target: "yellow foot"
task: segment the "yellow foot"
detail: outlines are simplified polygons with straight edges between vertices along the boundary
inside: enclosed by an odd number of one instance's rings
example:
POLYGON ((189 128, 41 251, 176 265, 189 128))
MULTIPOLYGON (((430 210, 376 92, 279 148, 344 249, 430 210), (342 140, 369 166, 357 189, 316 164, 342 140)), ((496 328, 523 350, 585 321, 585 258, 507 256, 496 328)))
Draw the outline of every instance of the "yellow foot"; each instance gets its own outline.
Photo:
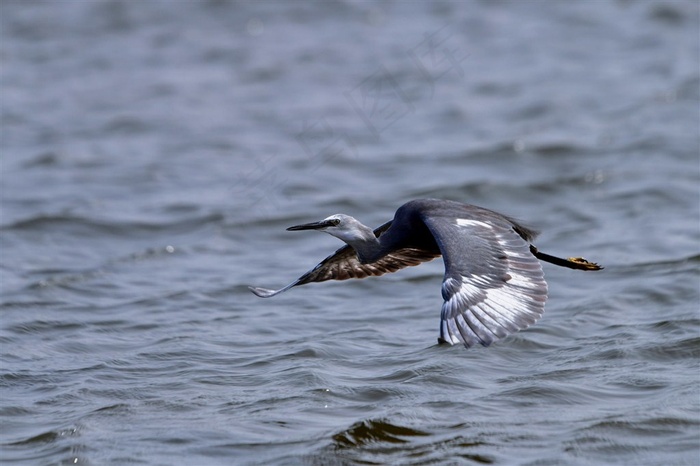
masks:
POLYGON ((568 257, 567 261, 577 264, 583 270, 599 270, 604 269, 596 263, 590 262, 585 259, 581 257, 568 257))

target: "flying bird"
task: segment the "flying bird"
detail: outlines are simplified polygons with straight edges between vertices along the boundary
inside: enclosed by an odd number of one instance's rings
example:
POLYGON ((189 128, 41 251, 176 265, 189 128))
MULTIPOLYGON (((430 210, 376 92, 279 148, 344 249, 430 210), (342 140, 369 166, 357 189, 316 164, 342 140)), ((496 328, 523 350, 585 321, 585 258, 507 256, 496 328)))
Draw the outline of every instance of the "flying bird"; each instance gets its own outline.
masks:
POLYGON ((259 297, 271 297, 297 286, 313 282, 377 276, 442 257, 446 268, 441 288, 444 301, 442 306, 439 343, 463 344, 468 348, 478 343, 485 346, 530 326, 542 316, 547 296, 547 288, 540 260, 577 270, 601 270, 601 266, 579 257, 565 259, 542 253, 531 243, 538 233, 502 214, 480 207, 448 200, 418 199, 406 203, 397 210, 393 219, 373 230, 349 215, 335 214, 320 221, 289 227, 289 231, 308 230, 324 231, 347 243, 299 278, 281 289, 273 290, 250 286, 250 290, 259 297))

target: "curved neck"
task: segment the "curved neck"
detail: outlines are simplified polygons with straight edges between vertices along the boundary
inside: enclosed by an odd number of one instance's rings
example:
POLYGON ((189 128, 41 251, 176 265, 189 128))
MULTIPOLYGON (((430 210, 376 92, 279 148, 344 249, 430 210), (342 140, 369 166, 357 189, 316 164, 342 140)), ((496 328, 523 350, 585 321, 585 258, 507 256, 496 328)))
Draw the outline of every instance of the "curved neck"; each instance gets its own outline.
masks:
POLYGON ((359 260, 363 264, 365 264, 374 262, 385 255, 385 254, 378 239, 371 232, 371 238, 365 237, 361 239, 348 241, 348 243, 355 251, 359 260))
POLYGON ((373 230, 365 225, 353 219, 353 223, 352 228, 341 233, 337 232, 330 233, 339 238, 354 249, 360 262, 364 264, 374 262, 385 255, 381 242, 375 235, 373 230))

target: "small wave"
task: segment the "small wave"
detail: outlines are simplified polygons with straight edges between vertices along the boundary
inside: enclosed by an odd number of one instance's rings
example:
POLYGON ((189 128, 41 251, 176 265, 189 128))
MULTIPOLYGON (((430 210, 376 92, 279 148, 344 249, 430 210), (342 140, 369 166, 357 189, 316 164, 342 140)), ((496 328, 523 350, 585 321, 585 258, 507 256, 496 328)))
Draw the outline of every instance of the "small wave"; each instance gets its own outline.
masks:
POLYGON ((12 446, 30 445, 39 444, 50 443, 54 442, 61 437, 63 432, 71 432, 69 431, 48 431, 33 436, 29 438, 20 440, 13 442, 8 443, 5 445, 12 446))
POLYGON ((409 442, 411 437, 421 437, 430 435, 430 433, 422 431, 412 428, 393 424, 384 419, 372 420, 371 419, 358 422, 346 430, 336 434, 332 437, 335 446, 342 449, 361 446, 376 442, 401 443, 405 443, 409 442))
POLYGON ((636 274, 647 271, 669 271, 674 272, 681 271, 697 271, 697 265, 700 264, 700 254, 692 254, 687 256, 653 261, 639 262, 615 267, 618 273, 623 274, 636 274))
MULTIPOLYGON (((405 464, 446 464, 461 463, 465 460, 470 463, 485 464, 492 464, 496 462, 495 458, 485 452, 484 447, 492 447, 478 437, 472 438, 453 432, 443 435, 398 424, 382 418, 361 421, 353 425, 348 429, 333 435, 331 448, 325 448, 310 458, 312 463, 322 463, 341 464, 394 464, 398 462, 405 464)), ((463 424, 454 427, 458 432, 463 432, 463 424)))
POLYGON ((223 221, 223 215, 216 213, 206 215, 194 216, 184 219, 159 222, 149 222, 129 220, 104 220, 66 214, 41 214, 0 226, 0 231, 11 231, 32 232, 64 230, 76 234, 92 234, 96 233, 112 235, 131 235, 136 232, 179 231, 194 228, 198 228, 207 223, 217 223, 223 221))
POLYGON ((700 337, 693 337, 677 341, 672 341, 664 342, 660 344, 651 346, 645 345, 639 349, 639 356, 649 360, 662 361, 674 361, 680 359, 688 359, 692 361, 697 361, 700 357, 700 337))

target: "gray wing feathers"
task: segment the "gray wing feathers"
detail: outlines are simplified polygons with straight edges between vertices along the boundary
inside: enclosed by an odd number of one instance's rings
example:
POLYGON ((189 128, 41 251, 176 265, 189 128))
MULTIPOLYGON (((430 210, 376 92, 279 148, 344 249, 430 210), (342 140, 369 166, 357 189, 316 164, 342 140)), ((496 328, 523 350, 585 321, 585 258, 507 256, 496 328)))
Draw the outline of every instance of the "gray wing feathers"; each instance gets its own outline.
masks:
POLYGON ((440 333, 443 340, 451 344, 460 343, 470 347, 478 343, 485 346, 531 325, 543 314, 547 293, 547 287, 540 263, 530 252, 528 242, 522 238, 508 219, 489 219, 488 223, 467 218, 459 219, 447 217, 427 217, 423 220, 433 234, 442 252, 445 263, 445 275, 442 288, 444 303, 442 308, 440 333))

